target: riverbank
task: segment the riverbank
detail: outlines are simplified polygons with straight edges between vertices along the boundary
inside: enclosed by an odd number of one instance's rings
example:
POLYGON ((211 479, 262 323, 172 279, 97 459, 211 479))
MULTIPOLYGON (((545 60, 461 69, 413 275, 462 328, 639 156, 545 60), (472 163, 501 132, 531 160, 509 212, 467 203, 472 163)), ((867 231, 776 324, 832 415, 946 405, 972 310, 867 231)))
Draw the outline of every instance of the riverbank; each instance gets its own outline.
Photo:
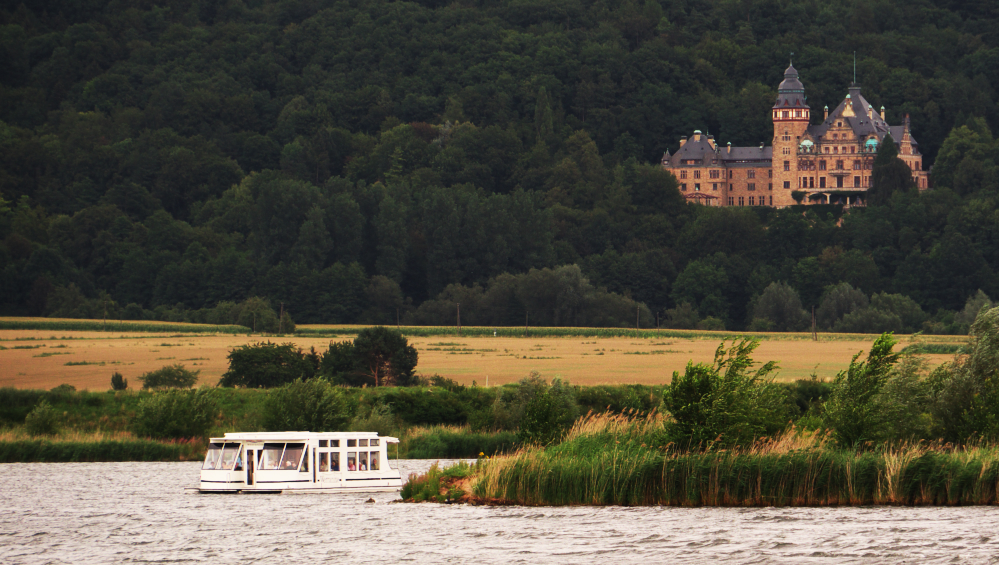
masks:
POLYGON ((763 439, 748 447, 716 451, 681 451, 657 443, 657 430, 661 428, 658 418, 633 419, 622 416, 593 416, 577 423, 564 442, 545 448, 527 448, 508 456, 482 459, 475 464, 432 470, 407 484, 402 494, 407 501, 460 501, 475 504, 546 506, 605 505, 646 506, 852 506, 875 505, 989 505, 999 503, 999 450, 994 446, 976 446, 958 449, 938 444, 914 443, 863 451, 842 450, 832 447, 823 433, 791 429, 775 438, 763 439))

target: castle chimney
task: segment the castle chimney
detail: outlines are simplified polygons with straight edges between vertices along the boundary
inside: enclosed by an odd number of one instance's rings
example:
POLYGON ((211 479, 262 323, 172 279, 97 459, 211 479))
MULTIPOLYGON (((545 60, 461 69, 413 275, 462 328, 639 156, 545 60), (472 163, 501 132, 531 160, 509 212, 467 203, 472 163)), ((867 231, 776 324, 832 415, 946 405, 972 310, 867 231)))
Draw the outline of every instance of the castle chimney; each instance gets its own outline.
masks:
POLYGON ((731 142, 728 142, 727 145, 727 152, 731 154, 732 146, 731 142))
POLYGON ((828 118, 829 111, 829 107, 826 105, 824 108, 824 120, 827 120, 828 118))
POLYGON ((883 122, 885 119, 885 107, 882 105, 880 109, 880 115, 883 122))
POLYGON ((683 147, 685 144, 687 140, 687 136, 681 136, 680 141, 680 147, 683 147))

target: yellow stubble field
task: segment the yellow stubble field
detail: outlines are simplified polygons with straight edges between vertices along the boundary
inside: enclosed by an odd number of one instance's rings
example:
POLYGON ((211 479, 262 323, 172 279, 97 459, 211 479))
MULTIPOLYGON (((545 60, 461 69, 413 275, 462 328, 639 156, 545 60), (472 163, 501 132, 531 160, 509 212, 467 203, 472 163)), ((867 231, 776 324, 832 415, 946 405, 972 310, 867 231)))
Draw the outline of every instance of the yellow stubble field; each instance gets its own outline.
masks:
MULTIPOLYGON (((439 374, 462 383, 494 386, 517 381, 535 371, 549 379, 557 377, 579 385, 621 384, 661 384, 669 381, 673 371, 682 371, 688 361, 710 362, 722 338, 734 339, 736 334, 682 338, 589 337, 409 337, 419 353, 418 372, 424 375, 439 374)), ((201 384, 215 384, 228 367, 227 356, 231 348, 262 341, 291 342, 304 349, 312 347, 324 352, 330 338, 293 336, 283 338, 237 335, 119 333, 0 329, 0 387, 47 389, 66 383, 80 389, 99 390, 108 389, 112 372, 121 372, 133 387, 141 386, 136 376, 177 362, 200 373, 201 384)), ((781 365, 777 380, 793 380, 815 374, 828 380, 847 366, 855 353, 868 350, 875 336, 844 336, 820 334, 817 341, 776 334, 762 341, 753 358, 761 362, 775 360, 781 365)), ((950 360, 951 355, 926 355, 927 360, 932 366, 950 360)), ((961 343, 962 337, 933 337, 933 343, 961 343)), ((900 348, 909 342, 907 336, 900 336, 900 348)), ((345 332, 333 341, 354 337, 345 332)))

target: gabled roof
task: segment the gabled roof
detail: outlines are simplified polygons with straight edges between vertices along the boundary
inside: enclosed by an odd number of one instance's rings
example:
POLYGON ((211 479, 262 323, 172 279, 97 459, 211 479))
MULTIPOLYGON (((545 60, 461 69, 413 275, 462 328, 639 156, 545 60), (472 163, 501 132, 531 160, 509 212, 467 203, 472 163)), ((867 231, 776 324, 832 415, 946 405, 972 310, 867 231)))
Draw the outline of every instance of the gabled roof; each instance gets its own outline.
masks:
MULTIPOLYGON (((891 134, 896 143, 900 142, 905 131, 905 125, 890 126, 881 118, 880 111, 875 109, 860 93, 861 89, 859 85, 853 84, 849 89, 849 93, 837 107, 829 113, 828 118, 824 120, 822 124, 809 126, 806 132, 814 138, 824 137, 829 128, 840 121, 849 126, 858 138, 868 137, 873 134, 878 138, 879 142, 883 140, 886 134, 891 134)), ((913 145, 918 145, 912 137, 910 131, 910 139, 913 145)))

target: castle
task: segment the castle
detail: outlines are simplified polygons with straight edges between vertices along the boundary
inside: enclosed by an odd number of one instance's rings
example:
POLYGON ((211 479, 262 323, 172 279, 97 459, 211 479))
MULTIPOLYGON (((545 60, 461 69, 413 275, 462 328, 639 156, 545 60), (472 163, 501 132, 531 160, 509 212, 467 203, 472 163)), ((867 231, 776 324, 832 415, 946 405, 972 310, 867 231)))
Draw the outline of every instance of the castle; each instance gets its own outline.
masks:
POLYGON ((810 125, 810 111, 797 70, 791 65, 786 70, 772 111, 773 131, 773 146, 746 147, 718 146, 712 136, 694 130, 692 138, 681 137, 679 149, 672 156, 667 150, 662 159, 662 166, 676 176, 686 200, 713 206, 762 206, 783 207, 796 204, 842 204, 846 206, 863 206, 870 186, 872 165, 880 144, 889 133, 899 147, 898 155, 911 169, 916 186, 921 190, 928 188, 928 173, 922 169, 923 159, 910 132, 908 115, 901 126, 889 126, 885 120, 884 107, 878 112, 860 95, 860 85, 852 84, 845 98, 831 113, 825 106, 823 123, 810 125))

